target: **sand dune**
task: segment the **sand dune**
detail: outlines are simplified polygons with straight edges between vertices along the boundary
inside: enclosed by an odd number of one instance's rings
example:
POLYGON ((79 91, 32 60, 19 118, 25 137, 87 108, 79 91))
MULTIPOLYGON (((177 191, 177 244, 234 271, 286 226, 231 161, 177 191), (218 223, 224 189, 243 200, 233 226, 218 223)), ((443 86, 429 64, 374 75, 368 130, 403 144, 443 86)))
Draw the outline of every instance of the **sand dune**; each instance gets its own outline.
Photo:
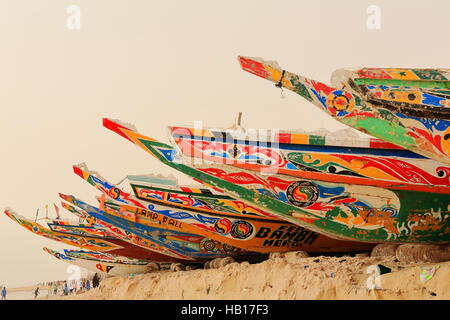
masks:
POLYGON ((436 264, 402 265, 393 257, 370 257, 366 256, 350 257, 303 257, 294 253, 288 253, 257 264, 241 263, 233 263, 217 269, 198 270, 173 272, 169 271, 162 271, 131 277, 114 277, 103 280, 98 288, 86 293, 63 298, 70 299, 226 299, 235 300, 258 299, 450 299, 450 262, 436 264), (380 289, 369 290, 367 284, 373 284, 369 266, 381 264, 392 269, 390 273, 382 274, 379 279, 380 289), (437 267, 433 276, 426 282, 421 281, 421 271, 428 267, 437 267))

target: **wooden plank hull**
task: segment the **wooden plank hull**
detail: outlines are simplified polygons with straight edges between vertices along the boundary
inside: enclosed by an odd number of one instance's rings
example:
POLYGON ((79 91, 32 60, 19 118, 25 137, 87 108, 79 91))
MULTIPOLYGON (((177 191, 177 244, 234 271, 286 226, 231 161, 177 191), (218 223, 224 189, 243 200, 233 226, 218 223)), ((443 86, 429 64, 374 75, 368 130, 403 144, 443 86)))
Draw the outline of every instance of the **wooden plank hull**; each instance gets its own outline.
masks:
MULTIPOLYGON (((321 252, 336 249, 338 241, 289 223, 282 219, 257 215, 260 210, 245 205, 241 202, 234 203, 230 200, 215 199, 214 208, 210 198, 209 205, 204 195, 201 201, 195 201, 191 198, 189 193, 179 194, 172 192, 162 199, 143 197, 139 199, 109 183, 93 172, 79 167, 74 167, 74 172, 106 195, 117 201, 114 210, 131 212, 133 220, 142 224, 154 224, 155 222, 175 227, 178 231, 198 234, 234 247, 261 253, 295 251, 321 252), (245 211, 231 210, 239 206, 245 211), (283 241, 276 241, 279 234, 280 239, 284 237, 283 241), (225 207, 227 203, 234 206, 225 207), (184 199, 184 204, 179 202, 184 199)), ((142 186, 133 185, 134 190, 139 189, 138 193, 143 194, 142 186)))
POLYGON ((450 113, 448 93, 435 91, 431 92, 425 92, 421 89, 399 88, 380 86, 355 86, 344 89, 329 86, 323 83, 309 79, 281 69, 276 63, 264 61, 258 58, 238 57, 242 69, 268 80, 295 92, 303 97, 337 120, 351 127, 435 160, 450 165, 450 113))
POLYGON ((206 187, 198 188, 190 186, 170 185, 156 184, 152 182, 146 182, 134 179, 135 176, 128 176, 128 180, 132 188, 135 197, 140 200, 153 202, 164 203, 171 206, 187 207, 210 212, 225 212, 238 215, 243 214, 254 216, 261 216, 267 219, 273 219, 280 220, 279 218, 254 206, 250 206, 243 202, 232 198, 215 189, 206 187))
POLYGON ((167 261, 167 257, 144 249, 117 238, 115 239, 111 238, 103 239, 99 237, 92 237, 90 236, 57 232, 43 226, 38 223, 19 215, 10 209, 6 209, 5 214, 20 225, 33 233, 46 238, 91 251, 104 252, 125 257, 139 259, 144 259, 152 261, 167 261))
POLYGON ((61 233, 72 234, 76 234, 82 236, 88 236, 96 238, 107 239, 118 239, 115 235, 109 231, 108 231, 106 227, 98 225, 93 225, 85 223, 79 223, 75 224, 71 222, 54 220, 46 223, 52 231, 61 233))
POLYGON ((252 204, 306 228, 337 238, 369 242, 420 243, 448 243, 450 238, 449 208, 450 198, 448 194, 433 194, 401 189, 390 190, 369 186, 356 186, 348 184, 328 183, 280 175, 267 175, 235 167, 215 164, 205 165, 192 161, 188 165, 181 163, 174 148, 138 133, 132 127, 104 118, 104 126, 136 144, 164 163, 209 185, 218 188, 231 196, 252 204))
POLYGON ((139 259, 135 259, 114 255, 106 253, 92 251, 64 249, 64 254, 69 257, 76 258, 91 260, 105 262, 121 264, 130 265, 148 265, 150 261, 146 260, 139 259))
POLYGON ((358 86, 377 86, 424 89, 433 91, 450 89, 450 69, 430 69, 408 68, 358 68, 353 69, 343 68, 334 71, 331 76, 331 82, 334 87, 341 88, 351 88, 352 83, 358 86))
POLYGON ((131 219, 122 213, 116 212, 112 210, 100 210, 72 196, 65 196, 65 200, 84 210, 89 214, 100 220, 131 233, 135 234, 156 244, 162 249, 165 254, 181 259, 196 261, 204 261, 215 258, 228 256, 243 257, 257 257, 258 254, 238 249, 199 235, 181 232, 176 227, 168 225, 162 225, 158 223, 150 223, 142 224, 131 219))
POLYGON ((204 129, 200 131, 194 128, 180 127, 170 127, 171 138, 182 153, 187 156, 221 163, 232 164, 236 163, 269 165, 271 171, 295 176, 302 172, 315 173, 322 173, 315 178, 325 181, 332 182, 338 181, 338 176, 349 178, 350 183, 377 186, 388 188, 389 184, 384 182, 391 181, 393 186, 404 183, 409 185, 408 190, 414 190, 414 185, 427 187, 419 189, 431 192, 450 193, 450 167, 436 161, 377 139, 356 139, 340 136, 323 136, 282 132, 273 132, 270 139, 254 137, 250 138, 241 131, 234 132, 230 130, 220 129, 204 129))
MULTIPOLYGON (((61 261, 87 269, 93 272, 101 273, 101 274, 113 276, 125 276, 131 274, 137 274, 144 273, 148 271, 147 263, 133 263, 135 264, 130 263, 126 264, 113 261, 106 261, 102 259, 97 259, 93 258, 89 259, 83 258, 81 253, 78 257, 76 256, 69 256, 60 252, 44 247, 44 251, 61 261)), ((91 257, 92 256, 96 255, 91 253, 91 257)))
MULTIPOLYGON (((184 260, 180 259, 164 254, 164 250, 158 245, 152 242, 126 230, 117 227, 95 218, 84 211, 76 208, 72 206, 65 202, 61 202, 63 208, 71 212, 82 219, 84 219, 92 224, 101 225, 118 238, 132 245, 142 249, 140 250, 146 254, 142 256, 151 254, 152 256, 158 258, 154 261, 169 262, 183 262, 184 260)), ((63 194, 59 194, 62 199, 66 201, 71 201, 71 198, 63 194)), ((134 258, 140 258, 139 256, 134 258)))

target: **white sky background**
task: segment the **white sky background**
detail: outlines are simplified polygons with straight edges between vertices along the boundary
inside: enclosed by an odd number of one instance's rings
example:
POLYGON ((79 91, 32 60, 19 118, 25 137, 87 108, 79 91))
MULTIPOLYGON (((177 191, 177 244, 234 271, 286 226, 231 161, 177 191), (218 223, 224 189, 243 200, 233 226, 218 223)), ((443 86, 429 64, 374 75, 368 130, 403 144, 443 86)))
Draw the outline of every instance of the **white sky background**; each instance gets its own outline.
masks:
MULTIPOLYGON (((37 208, 43 213, 45 204, 59 203, 57 192, 73 194, 93 204, 96 190, 72 173, 71 165, 84 161, 112 182, 118 182, 127 174, 157 173, 177 175, 182 183, 192 183, 188 179, 165 167, 138 148, 102 126, 101 120, 104 116, 135 124, 140 132, 167 142, 166 125, 191 124, 201 119, 206 126, 229 127, 239 110, 243 112, 242 125, 247 128, 266 128, 315 130, 323 127, 333 131, 345 128, 300 97, 284 90, 285 100, 272 83, 242 71, 236 59, 237 55, 257 56, 278 61, 283 68, 328 83, 332 71, 341 67, 436 67, 449 68, 448 15, 450 3, 444 0, 422 1, 391 0, 301 1, 229 0, 225 1, 71 0, 0 0, 0 138, 1 150, 0 185, 0 208, 10 206, 20 214, 33 219, 37 208), (81 30, 70 30, 66 27, 67 7, 73 3, 81 8, 81 30), (381 30, 370 30, 366 28, 367 7, 373 4, 381 7, 381 30)), ((66 278, 66 265, 43 252, 42 246, 59 249, 65 246, 32 234, 0 214, 0 285, 19 286, 66 278)))

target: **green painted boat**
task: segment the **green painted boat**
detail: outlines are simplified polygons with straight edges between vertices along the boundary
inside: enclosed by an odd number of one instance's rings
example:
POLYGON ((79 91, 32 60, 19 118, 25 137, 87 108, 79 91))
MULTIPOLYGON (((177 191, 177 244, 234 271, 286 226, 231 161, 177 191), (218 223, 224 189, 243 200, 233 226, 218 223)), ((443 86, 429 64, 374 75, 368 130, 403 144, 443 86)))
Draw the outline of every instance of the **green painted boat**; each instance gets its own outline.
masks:
POLYGON ((281 69, 276 62, 263 60, 259 58, 239 57, 239 61, 243 70, 273 82, 279 87, 284 87, 298 94, 337 120, 355 129, 446 164, 450 164, 450 97, 448 75, 448 71, 435 69, 369 69, 354 71, 339 71, 334 74, 332 86, 281 69))
POLYGON ((104 118, 103 123, 105 127, 115 132, 143 149, 159 160, 173 168, 207 185, 217 188, 233 198, 241 200, 286 220, 311 230, 339 239, 366 242, 419 243, 448 243, 450 239, 450 217, 449 213, 450 195, 441 193, 433 194, 408 190, 400 186, 396 189, 388 190, 380 188, 327 183, 278 175, 263 174, 233 166, 212 163, 184 162, 175 148, 138 133, 132 126, 104 118), (314 211, 310 207, 317 205, 314 211))

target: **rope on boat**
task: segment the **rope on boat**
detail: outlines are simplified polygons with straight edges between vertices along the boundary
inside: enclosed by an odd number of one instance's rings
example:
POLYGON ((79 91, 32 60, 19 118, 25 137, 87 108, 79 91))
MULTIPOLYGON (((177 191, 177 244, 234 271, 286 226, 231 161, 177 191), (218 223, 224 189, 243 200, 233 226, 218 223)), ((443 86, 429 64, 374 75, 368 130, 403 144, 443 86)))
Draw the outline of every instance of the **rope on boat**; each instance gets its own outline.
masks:
POLYGON ((284 78, 286 70, 283 70, 282 73, 281 77, 278 83, 274 85, 277 86, 275 87, 282 88, 282 81, 284 78))
POLYGON ((275 84, 275 86, 281 89, 281 98, 284 99, 283 91, 282 80, 284 79, 285 73, 287 71, 283 70, 279 82, 275 84))
POLYGON ((117 183, 116 182, 116 186, 120 185, 121 183, 125 181, 128 177, 129 176, 125 176, 124 178, 117 183))

